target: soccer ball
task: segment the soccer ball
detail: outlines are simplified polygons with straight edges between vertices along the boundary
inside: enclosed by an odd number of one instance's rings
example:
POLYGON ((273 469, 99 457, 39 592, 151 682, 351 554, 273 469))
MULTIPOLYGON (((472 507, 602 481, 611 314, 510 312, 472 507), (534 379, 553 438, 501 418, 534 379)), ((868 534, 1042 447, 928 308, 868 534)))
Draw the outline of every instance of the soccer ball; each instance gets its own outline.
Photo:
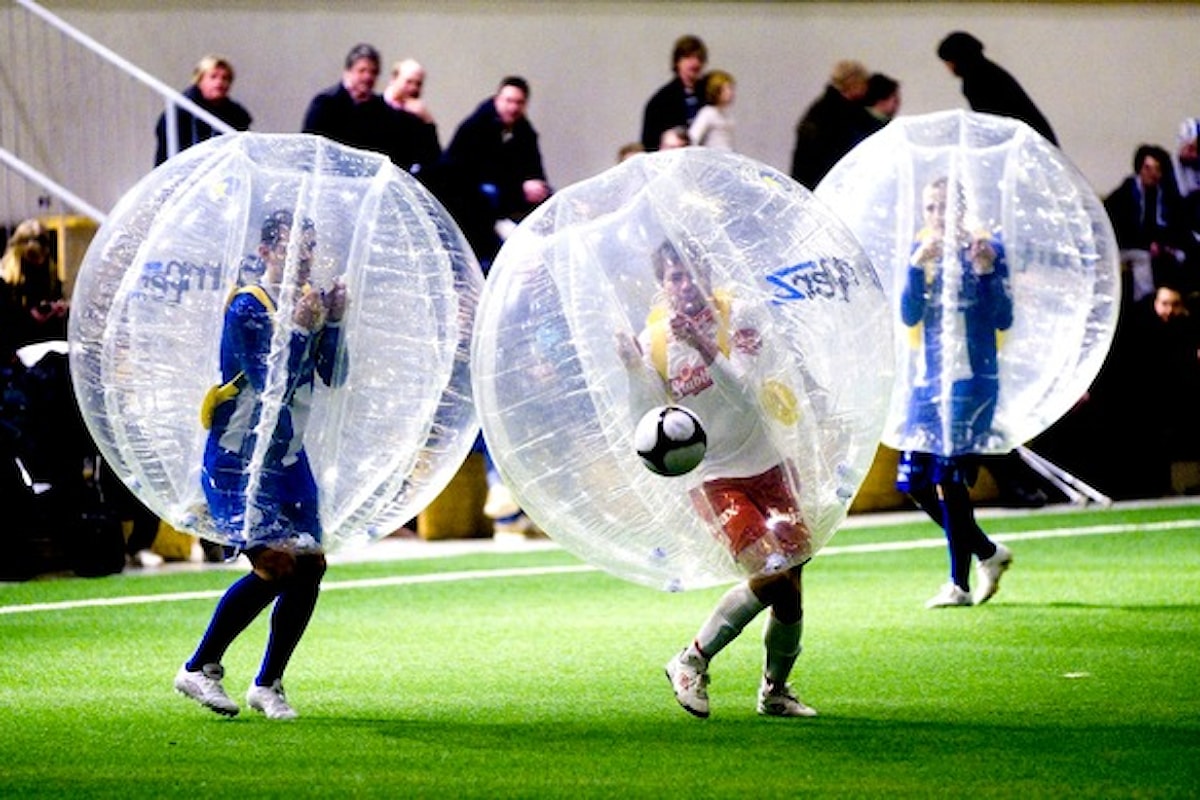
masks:
POLYGON ((657 474, 671 477, 686 474, 699 465, 706 452, 707 436, 698 418, 692 411, 680 406, 661 406, 652 409, 643 416, 636 427, 634 434, 635 447, 645 466, 657 474))

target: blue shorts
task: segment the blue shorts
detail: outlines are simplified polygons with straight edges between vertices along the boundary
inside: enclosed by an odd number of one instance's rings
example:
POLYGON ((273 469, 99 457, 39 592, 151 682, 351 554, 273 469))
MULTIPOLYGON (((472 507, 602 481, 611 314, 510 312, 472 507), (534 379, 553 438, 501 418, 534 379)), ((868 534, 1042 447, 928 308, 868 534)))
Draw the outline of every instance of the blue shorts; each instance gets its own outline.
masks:
POLYGON ((958 483, 968 487, 973 486, 978 477, 980 463, 977 455, 941 456, 923 452, 906 451, 901 454, 898 466, 896 482, 897 489, 903 492, 919 492, 940 484, 958 483))
POLYGON ((211 515, 219 531, 230 538, 230 543, 243 547, 262 545, 309 536, 318 544, 321 540, 321 530, 318 512, 318 490, 305 452, 301 449, 295 463, 262 469, 254 498, 248 498, 249 480, 247 461, 238 454, 211 445, 206 450, 201 479, 211 515), (247 513, 251 519, 247 526, 247 513))

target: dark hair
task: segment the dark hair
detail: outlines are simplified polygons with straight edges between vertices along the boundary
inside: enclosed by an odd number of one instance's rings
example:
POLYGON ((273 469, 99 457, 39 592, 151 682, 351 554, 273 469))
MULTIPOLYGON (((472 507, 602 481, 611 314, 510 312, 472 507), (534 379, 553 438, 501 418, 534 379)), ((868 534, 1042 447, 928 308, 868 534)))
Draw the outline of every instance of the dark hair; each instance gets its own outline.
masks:
POLYGON ((707 63, 708 57, 706 45, 698 36, 688 34, 678 38, 673 46, 671 67, 673 71, 681 59, 692 56, 698 56, 702 62, 707 63))
POLYGON ((663 281, 667 265, 672 263, 677 264, 682 264, 683 260, 678 251, 669 241, 664 241, 652 254, 652 261, 656 280, 660 283, 663 281))
POLYGON ((529 83, 522 77, 514 75, 509 75, 502 79, 498 87, 498 92, 507 86, 511 86, 520 90, 526 95, 527 99, 530 94, 529 83))
POLYGON ((1170 165, 1170 156, 1166 150, 1160 146, 1151 144, 1142 144, 1137 149, 1134 156, 1133 164, 1134 172, 1140 172, 1144 162, 1147 157, 1151 157, 1158 161, 1164 171, 1168 169, 1170 165))
POLYGON ((937 55, 942 60, 957 64, 970 62, 979 59, 983 54, 984 46, 982 42, 969 33, 961 31, 956 31, 945 37, 938 46, 937 55))
POLYGON ((686 241, 677 247, 667 239, 656 248, 651 257, 655 278, 660 284, 664 279, 667 267, 672 264, 684 267, 694 279, 699 280, 707 287, 711 281, 711 268, 707 261, 697 254, 694 244, 686 241))
POLYGON ((345 69, 351 69, 356 62, 366 59, 372 61, 378 69, 381 63, 381 58, 378 50, 370 44, 364 43, 359 43, 352 47, 348 53, 345 60, 345 69))
POLYGON ((899 88, 899 83, 885 74, 875 73, 868 78, 866 94, 863 99, 864 105, 870 106, 893 95, 899 88))
MULTIPOLYGON (((264 220, 261 229, 261 243, 268 246, 274 246, 282 239, 285 230, 290 230, 293 224, 293 213, 286 209, 278 209, 268 214, 264 220)), ((302 230, 315 230, 315 224, 311 218, 305 217, 302 221, 302 230)))

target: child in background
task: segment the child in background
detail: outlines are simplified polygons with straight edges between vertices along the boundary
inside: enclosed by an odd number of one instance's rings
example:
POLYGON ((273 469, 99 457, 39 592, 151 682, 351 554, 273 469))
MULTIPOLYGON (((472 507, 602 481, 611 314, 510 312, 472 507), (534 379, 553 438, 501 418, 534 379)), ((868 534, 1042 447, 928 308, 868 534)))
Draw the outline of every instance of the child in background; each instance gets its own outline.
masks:
POLYGON ((736 82, 730 73, 720 70, 713 70, 707 77, 705 81, 707 104, 699 110, 689 129, 690 139, 693 144, 731 152, 734 151, 734 133, 736 125, 731 109, 736 93, 736 82))

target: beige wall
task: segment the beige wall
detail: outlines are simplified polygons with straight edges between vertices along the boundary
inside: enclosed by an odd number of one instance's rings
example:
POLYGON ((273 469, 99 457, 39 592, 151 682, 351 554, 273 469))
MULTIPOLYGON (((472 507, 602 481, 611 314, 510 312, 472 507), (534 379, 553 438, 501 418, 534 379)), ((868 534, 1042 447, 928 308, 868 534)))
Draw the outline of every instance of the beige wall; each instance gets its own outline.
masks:
MULTIPOLYGON (((612 0, 557 2, 385 1, 219 0, 46 0, 45 6, 164 81, 182 87, 199 55, 212 50, 228 55, 239 71, 233 95, 251 109, 259 131, 297 131, 310 96, 338 79, 344 53, 358 40, 375 43, 388 62, 411 54, 429 69, 427 95, 445 145, 458 122, 508 73, 521 73, 533 83, 531 117, 539 131, 551 180, 563 186, 609 167, 620 144, 638 137, 642 105, 669 76, 669 53, 674 37, 687 31, 703 36, 710 48, 710 66, 730 70, 739 79, 738 141, 741 152, 787 170, 797 116, 821 90, 832 62, 851 56, 902 81, 905 114, 965 106, 957 84, 933 53, 939 39, 952 29, 968 29, 987 44, 987 54, 1015 74, 1055 126, 1064 149, 1103 194, 1127 174, 1132 150, 1143 140, 1174 147, 1175 128, 1184 116, 1200 114, 1195 80, 1200 27, 1200 5, 1181 3, 995 3, 627 2, 612 0)), ((151 162, 153 119, 135 119, 120 145, 140 149, 151 162)))

